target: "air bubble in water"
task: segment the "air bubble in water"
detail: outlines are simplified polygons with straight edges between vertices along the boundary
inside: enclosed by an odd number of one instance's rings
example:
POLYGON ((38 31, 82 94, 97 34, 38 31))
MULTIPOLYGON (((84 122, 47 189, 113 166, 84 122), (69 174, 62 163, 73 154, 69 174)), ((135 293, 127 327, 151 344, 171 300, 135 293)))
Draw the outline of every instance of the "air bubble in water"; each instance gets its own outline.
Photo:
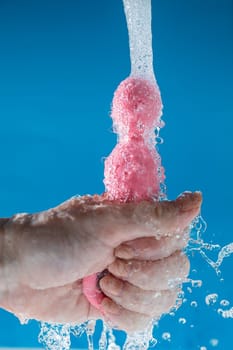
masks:
POLYGON ((214 293, 210 294, 205 297, 205 302, 208 306, 211 305, 215 304, 216 303, 218 298, 218 294, 214 293))
POLYGON ((200 350, 207 350, 207 347, 203 346, 200 346, 200 350))

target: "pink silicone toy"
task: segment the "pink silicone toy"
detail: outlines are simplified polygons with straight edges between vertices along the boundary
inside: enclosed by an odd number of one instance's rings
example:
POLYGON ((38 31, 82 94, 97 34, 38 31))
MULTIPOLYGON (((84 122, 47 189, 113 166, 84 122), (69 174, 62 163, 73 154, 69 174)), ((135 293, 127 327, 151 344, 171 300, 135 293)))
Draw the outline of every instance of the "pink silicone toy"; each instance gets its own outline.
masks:
MULTIPOLYGON (((160 157, 155 148, 155 138, 154 129, 161 126, 160 118, 162 109, 162 104, 159 89, 155 82, 140 78, 130 77, 121 82, 114 95, 112 109, 112 117, 115 129, 119 136, 118 143, 110 155, 105 162, 105 181, 106 193, 104 196, 111 200, 115 200, 123 202, 146 200, 158 200, 160 195, 160 184, 164 179, 164 172, 161 163, 160 157)), ((95 307, 101 311, 101 303, 104 297, 98 286, 98 281, 101 276, 95 274, 83 279, 83 292, 90 303, 95 307)))

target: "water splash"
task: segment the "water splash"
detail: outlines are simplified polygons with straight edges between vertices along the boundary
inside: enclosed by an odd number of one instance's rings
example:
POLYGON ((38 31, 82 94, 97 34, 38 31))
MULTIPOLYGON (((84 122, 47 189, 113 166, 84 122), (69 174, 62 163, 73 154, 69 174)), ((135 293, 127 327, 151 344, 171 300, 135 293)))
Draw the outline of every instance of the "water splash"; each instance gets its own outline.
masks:
POLYGON ((224 318, 231 318, 232 320, 233 316, 233 307, 229 308, 231 309, 225 310, 224 310, 220 308, 217 310, 218 314, 224 318))
POLYGON ((221 266, 224 259, 231 256, 230 255, 233 253, 233 243, 230 243, 221 248, 220 252, 219 250, 217 261, 215 261, 211 260, 203 250, 200 250, 200 253, 203 257, 215 270, 218 276, 219 275, 221 274, 220 266, 221 266))
POLYGON ((150 346, 154 346, 157 344, 157 340, 153 337, 153 329, 156 322, 157 321, 152 321, 148 326, 143 332, 136 332, 131 334, 127 334, 127 337, 124 345, 123 350, 147 350, 150 346))
POLYGON ((218 294, 214 293, 212 294, 210 294, 205 297, 205 301, 208 306, 211 305, 215 304, 217 302, 218 298, 218 294))
POLYGON ((90 350, 94 350, 93 340, 93 336, 95 332, 96 321, 94 320, 89 320, 86 325, 86 332, 88 345, 88 349, 90 350))
POLYGON ((41 328, 40 333, 38 337, 38 341, 48 350, 69 350, 70 348, 71 343, 70 338, 70 325, 68 324, 50 324, 42 322, 41 324, 41 328))
POLYGON ((202 234, 206 231, 207 225, 203 218, 199 215, 193 222, 191 228, 191 237, 188 245, 185 251, 188 253, 192 251, 198 251, 204 259, 215 271, 218 276, 220 276, 221 272, 220 268, 225 258, 230 257, 233 252, 233 242, 226 245, 222 247, 218 244, 213 244, 208 242, 204 242, 202 238, 202 234), (217 252, 217 259, 216 261, 211 258, 208 253, 212 253, 213 252, 217 252))
POLYGON ((230 302, 227 300, 224 299, 220 301, 220 305, 226 307, 230 305, 230 302))

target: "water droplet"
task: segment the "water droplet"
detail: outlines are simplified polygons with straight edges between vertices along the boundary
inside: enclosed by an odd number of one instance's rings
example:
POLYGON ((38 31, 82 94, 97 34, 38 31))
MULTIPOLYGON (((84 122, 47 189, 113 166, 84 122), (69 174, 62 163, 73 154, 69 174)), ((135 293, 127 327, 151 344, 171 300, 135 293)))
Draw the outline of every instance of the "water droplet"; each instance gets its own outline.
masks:
POLYGON ((21 324, 22 325, 26 325, 29 321, 29 319, 28 319, 22 314, 18 314, 17 316, 21 324))
POLYGON ((178 322, 181 324, 185 324, 187 322, 185 318, 179 318, 178 322))
POLYGON ((228 310, 224 310, 220 308, 217 310, 217 313, 223 317, 224 318, 233 318, 233 306, 232 308, 228 310))
POLYGON ((219 342, 219 340, 215 338, 211 338, 213 339, 210 339, 210 342, 211 346, 215 347, 218 346, 219 342))
POLYGON ((207 347, 203 346, 200 346, 200 350, 207 350, 207 347))
POLYGON ((195 301, 193 301, 190 303, 191 307, 192 307, 196 308, 198 305, 199 304, 195 301))
POLYGON ((191 284, 193 288, 200 288, 202 285, 202 280, 191 280, 191 284))
POLYGON ((220 305, 223 306, 227 307, 228 305, 229 307, 230 303, 228 300, 224 299, 220 301, 220 305))
POLYGON ((205 297, 205 302, 208 306, 211 305, 215 304, 216 303, 218 298, 218 294, 214 293, 210 294, 205 297))
POLYGON ((184 293, 185 292, 181 291, 178 293, 178 298, 183 299, 184 297, 184 293))
POLYGON ((160 127, 156 127, 154 131, 155 132, 155 136, 158 137, 160 132, 160 127))
POLYGON ((151 347, 155 347, 156 346, 158 342, 156 338, 152 338, 150 341, 149 346, 151 347))
POLYGON ((171 341, 171 334, 169 332, 165 332, 162 334, 162 338, 167 341, 171 341))
POLYGON ((159 136, 157 136, 156 139, 156 143, 160 145, 161 143, 162 145, 164 141, 162 140, 164 139, 159 136))

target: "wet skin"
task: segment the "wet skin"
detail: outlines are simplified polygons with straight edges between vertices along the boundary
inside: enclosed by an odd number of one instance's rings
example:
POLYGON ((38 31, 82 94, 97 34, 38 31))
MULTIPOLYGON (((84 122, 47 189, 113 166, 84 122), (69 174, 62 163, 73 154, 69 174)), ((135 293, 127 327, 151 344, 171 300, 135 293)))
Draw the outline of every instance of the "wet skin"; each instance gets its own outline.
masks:
POLYGON ((1 307, 19 316, 51 322, 70 323, 76 324, 94 318, 104 318, 116 327, 129 331, 143 329, 151 318, 158 318, 174 306, 181 283, 189 273, 189 263, 182 251, 188 240, 188 229, 191 222, 199 213, 202 198, 199 192, 182 194, 174 201, 130 203, 126 204, 106 201, 102 196, 88 196, 73 198, 55 208, 35 214, 19 214, 9 219, 0 219, 1 274, 0 299, 1 307), (100 287, 106 296, 102 303, 103 315, 88 302, 82 291, 82 279, 87 276, 108 269, 109 273, 99 281, 100 287))

